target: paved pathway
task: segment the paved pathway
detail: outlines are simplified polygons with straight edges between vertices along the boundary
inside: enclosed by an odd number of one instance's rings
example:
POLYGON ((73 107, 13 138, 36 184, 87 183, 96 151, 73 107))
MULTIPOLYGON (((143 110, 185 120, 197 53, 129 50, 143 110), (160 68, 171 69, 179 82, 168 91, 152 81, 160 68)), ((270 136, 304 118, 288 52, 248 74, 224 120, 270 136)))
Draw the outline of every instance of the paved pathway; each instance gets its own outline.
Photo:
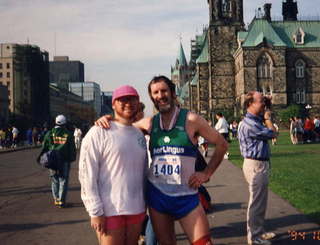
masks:
MULTIPOLYGON (((89 220, 80 199, 80 189, 77 177, 77 164, 73 163, 71 172, 69 198, 68 198, 70 206, 65 209, 56 209, 52 204, 48 174, 46 170, 40 168, 34 161, 40 149, 32 149, 0 154, 0 245, 18 245, 22 244, 37 245, 54 245, 58 244, 69 245, 86 245, 97 244, 96 238, 89 226, 89 220)), ((233 245, 246 244, 246 222, 246 209, 248 198, 247 186, 241 170, 225 160, 210 181, 206 185, 213 198, 213 212, 208 216, 213 237, 216 245, 233 245)), ((278 196, 270 192, 266 228, 275 232, 279 235, 273 244, 320 244, 320 234, 316 234, 319 240, 313 240, 313 232, 320 231, 319 225, 309 222, 304 215, 278 196), (308 232, 304 241, 300 236, 298 241, 289 240, 288 230, 303 232, 308 232)), ((176 227, 178 244, 189 244, 177 223, 176 227)))

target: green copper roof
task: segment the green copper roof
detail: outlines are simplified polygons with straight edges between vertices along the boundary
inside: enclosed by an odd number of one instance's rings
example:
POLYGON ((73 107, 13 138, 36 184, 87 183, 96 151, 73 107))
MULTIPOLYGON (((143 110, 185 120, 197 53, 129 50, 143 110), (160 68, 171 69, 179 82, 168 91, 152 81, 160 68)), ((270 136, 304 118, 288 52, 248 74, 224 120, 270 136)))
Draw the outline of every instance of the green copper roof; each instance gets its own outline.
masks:
POLYGON ((199 63, 208 63, 209 60, 208 55, 209 55, 208 40, 207 35, 205 35, 205 39, 203 45, 200 56, 199 56, 196 61, 197 65, 199 63))
POLYGON ((275 21, 269 22, 264 19, 255 19, 250 25, 250 29, 246 32, 238 32, 238 38, 244 40, 243 47, 254 47, 258 45, 265 40, 270 44, 274 46, 283 47, 295 48, 304 47, 320 47, 320 21, 275 21), (293 38, 297 31, 301 28, 305 34, 304 40, 304 44, 296 44, 293 38))
POLYGON ((264 39, 270 44, 274 46, 286 46, 286 45, 281 39, 275 31, 272 26, 271 23, 266 20, 262 19, 255 19, 251 26, 250 31, 249 29, 247 37, 242 46, 245 47, 254 47, 258 45, 263 42, 264 39))
POLYGON ((205 31, 200 35, 196 35, 196 39, 195 40, 198 45, 203 46, 204 42, 206 38, 207 31, 205 31))
POLYGON ((190 85, 195 86, 198 84, 198 73, 196 73, 193 78, 190 84, 190 85))
POLYGON ((183 66, 187 66, 187 63, 183 47, 180 41, 180 46, 177 59, 178 59, 179 63, 179 65, 183 66))
POLYGON ((180 97, 182 98, 186 98, 189 97, 189 83, 191 82, 186 82, 188 83, 185 83, 181 89, 180 97))
POLYGON ((289 21, 283 22, 277 21, 279 22, 273 22, 272 24, 275 30, 285 43, 286 43, 287 47, 296 47, 294 48, 303 47, 309 47, 313 48, 316 47, 320 47, 320 21, 289 21), (297 31, 301 28, 305 34, 304 40, 304 44, 300 45, 301 44, 296 44, 293 39, 293 35, 297 33, 297 31))
POLYGON ((242 31, 238 32, 237 36, 238 34, 238 39, 241 40, 243 40, 243 42, 246 38, 248 34, 248 32, 245 32, 242 31))

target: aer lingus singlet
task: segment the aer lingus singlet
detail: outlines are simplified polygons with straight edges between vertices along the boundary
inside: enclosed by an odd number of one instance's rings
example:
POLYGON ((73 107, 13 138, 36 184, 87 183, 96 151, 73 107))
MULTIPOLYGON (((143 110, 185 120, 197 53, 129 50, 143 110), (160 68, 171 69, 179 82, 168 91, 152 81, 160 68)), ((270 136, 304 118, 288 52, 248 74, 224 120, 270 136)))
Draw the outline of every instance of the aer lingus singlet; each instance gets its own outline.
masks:
POLYGON ((152 159, 151 165, 148 171, 148 180, 157 188, 166 195, 175 196, 191 195, 197 193, 197 190, 193 189, 188 186, 188 182, 189 178, 195 171, 196 152, 197 148, 190 140, 185 128, 187 114, 189 110, 181 109, 177 114, 177 119, 175 125, 169 130, 163 130, 160 126, 160 115, 158 114, 153 117, 152 128, 150 136, 150 143, 149 147, 152 159))

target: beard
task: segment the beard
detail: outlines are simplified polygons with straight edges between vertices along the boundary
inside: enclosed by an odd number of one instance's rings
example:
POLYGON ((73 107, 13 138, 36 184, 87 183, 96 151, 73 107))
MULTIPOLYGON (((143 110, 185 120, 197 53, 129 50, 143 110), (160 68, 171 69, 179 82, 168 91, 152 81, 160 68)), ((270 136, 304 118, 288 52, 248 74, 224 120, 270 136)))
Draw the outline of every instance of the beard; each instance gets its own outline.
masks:
POLYGON ((160 113, 164 113, 168 112, 173 108, 174 104, 173 100, 169 101, 168 99, 166 102, 168 101, 168 103, 163 105, 159 104, 160 103, 154 100, 153 101, 154 105, 156 108, 160 113))
POLYGON ((136 109, 133 109, 129 111, 118 110, 120 111, 115 111, 116 114, 122 118, 127 120, 134 121, 138 112, 138 109, 134 110, 136 109))

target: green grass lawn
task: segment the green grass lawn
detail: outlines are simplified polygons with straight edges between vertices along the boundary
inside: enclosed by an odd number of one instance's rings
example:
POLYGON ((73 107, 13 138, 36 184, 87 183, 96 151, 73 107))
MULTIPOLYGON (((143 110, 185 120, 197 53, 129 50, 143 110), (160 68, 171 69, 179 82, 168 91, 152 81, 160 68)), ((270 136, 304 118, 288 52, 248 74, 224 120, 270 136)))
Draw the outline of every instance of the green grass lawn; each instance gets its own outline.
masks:
MULTIPOLYGON (((282 131, 279 136, 277 145, 273 146, 270 144, 272 155, 271 160, 272 172, 271 170, 270 186, 271 190, 290 202, 295 207, 311 218, 314 221, 320 224, 320 144, 314 144, 292 145, 290 140, 288 131, 282 131)), ((230 158, 229 160, 237 166, 242 167, 243 160, 240 154, 238 141, 232 141, 229 146, 230 158)))

